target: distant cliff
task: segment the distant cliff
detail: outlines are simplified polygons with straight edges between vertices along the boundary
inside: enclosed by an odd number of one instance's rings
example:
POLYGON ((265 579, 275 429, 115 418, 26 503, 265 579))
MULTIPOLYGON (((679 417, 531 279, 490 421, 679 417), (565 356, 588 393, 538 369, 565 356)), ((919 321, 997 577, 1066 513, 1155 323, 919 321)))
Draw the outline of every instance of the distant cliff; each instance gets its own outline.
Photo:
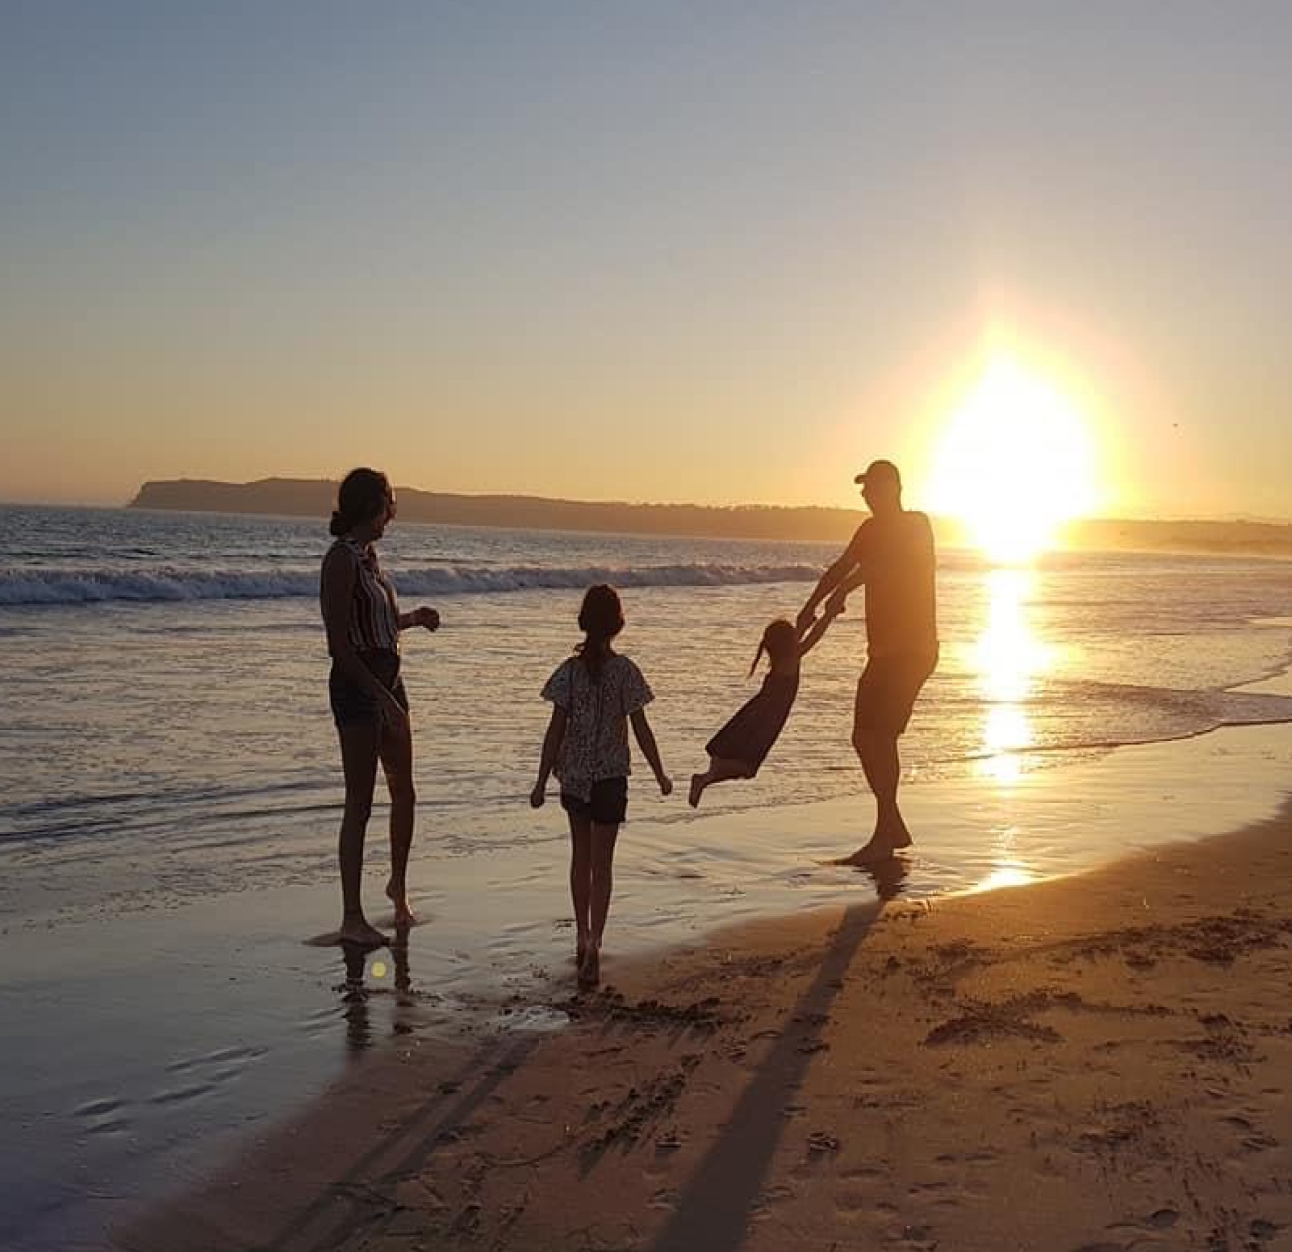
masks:
MULTIPOLYGON (((573 501, 530 496, 439 493, 398 486, 399 516, 404 521, 472 526, 738 538, 841 541, 849 537, 866 514, 861 510, 759 506, 721 507, 695 505, 573 501)), ((1104 550, 1172 550, 1261 555, 1292 555, 1292 524, 1249 521, 1156 521, 1100 519, 1071 523, 1062 536, 1067 547, 1104 550)), ((334 504, 337 482, 275 478, 242 484, 183 479, 144 483, 129 507, 230 513, 328 517, 334 504)), ((964 541, 962 529, 946 519, 937 519, 934 526, 940 542, 949 545, 964 541)))
MULTIPOLYGON (((431 492, 397 486, 399 518, 404 521, 471 526, 741 538, 838 540, 850 536, 866 515, 863 511, 809 507, 742 506, 729 508, 681 504, 637 504, 610 501, 594 502, 511 495, 472 495, 431 492)), ((337 482, 272 478, 244 484, 197 480, 146 481, 130 504, 132 508, 327 517, 334 506, 337 482)))

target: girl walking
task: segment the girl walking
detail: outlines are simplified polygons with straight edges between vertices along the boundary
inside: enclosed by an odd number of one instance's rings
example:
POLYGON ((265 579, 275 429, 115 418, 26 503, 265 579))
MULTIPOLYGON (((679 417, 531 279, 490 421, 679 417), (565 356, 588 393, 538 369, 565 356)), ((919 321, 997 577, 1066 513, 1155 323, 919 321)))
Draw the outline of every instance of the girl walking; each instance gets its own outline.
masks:
POLYGON ((585 637, 573 656, 562 662, 543 687, 542 696, 554 705, 543 742, 537 780, 531 794, 531 806, 542 807, 549 777, 554 771, 560 782, 560 801, 568 816, 572 842, 570 885, 576 925, 576 956, 580 986, 594 986, 599 980, 599 956, 613 888, 613 857, 619 826, 625 819, 630 758, 627 730, 629 724, 664 796, 671 794, 672 782, 663 769, 656 742, 644 710, 654 694, 633 660, 614 651, 612 644, 625 625, 619 595, 609 585, 594 585, 585 594, 577 621, 585 637))

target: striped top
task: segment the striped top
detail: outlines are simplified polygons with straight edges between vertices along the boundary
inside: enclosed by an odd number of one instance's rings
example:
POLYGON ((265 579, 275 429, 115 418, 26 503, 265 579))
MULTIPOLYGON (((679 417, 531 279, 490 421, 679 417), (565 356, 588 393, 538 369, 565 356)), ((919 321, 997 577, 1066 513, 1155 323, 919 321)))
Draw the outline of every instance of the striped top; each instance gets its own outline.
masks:
POLYGON ((361 544, 349 535, 336 540, 334 547, 344 548, 354 558, 356 575, 349 616, 348 641, 356 651, 386 650, 398 652, 400 635, 398 602, 393 584, 380 567, 376 551, 372 544, 361 544))

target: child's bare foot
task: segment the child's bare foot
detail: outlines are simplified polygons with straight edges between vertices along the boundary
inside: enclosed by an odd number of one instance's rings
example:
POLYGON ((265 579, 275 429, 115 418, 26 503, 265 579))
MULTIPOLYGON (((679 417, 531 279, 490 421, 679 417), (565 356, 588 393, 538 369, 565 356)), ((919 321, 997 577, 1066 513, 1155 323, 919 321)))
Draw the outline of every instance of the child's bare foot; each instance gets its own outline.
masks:
POLYGON ((395 915, 394 924, 401 929, 416 925, 417 919, 408 902, 406 889, 401 889, 393 879, 387 884, 386 894, 395 906, 395 915))
POLYGON ((599 982, 599 946, 589 944, 580 963, 578 973, 578 983, 581 988, 588 988, 595 987, 599 982))
POLYGON ((701 797, 705 788, 704 774, 692 774, 688 796, 688 802, 690 806, 694 808, 698 807, 701 797))
POLYGON ((368 947, 378 947, 387 945, 389 941, 387 936, 367 922, 362 913, 345 915, 337 936, 338 940, 343 943, 350 943, 368 947))

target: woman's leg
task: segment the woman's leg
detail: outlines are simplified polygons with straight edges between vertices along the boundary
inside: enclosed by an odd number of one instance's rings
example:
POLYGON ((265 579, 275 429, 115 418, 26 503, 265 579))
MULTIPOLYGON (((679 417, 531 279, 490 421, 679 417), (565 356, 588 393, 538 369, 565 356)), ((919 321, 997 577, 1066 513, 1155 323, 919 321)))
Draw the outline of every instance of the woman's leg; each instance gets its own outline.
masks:
POLYGON ((688 799, 690 807, 698 807, 702 794, 708 786, 718 782, 739 778, 748 778, 754 772, 749 762, 723 758, 710 757, 709 769, 705 772, 692 775, 688 799))
POLYGON ((593 822, 590 831, 591 855, 591 883, 589 917, 589 932, 585 957, 580 968, 580 981, 586 985, 594 985, 599 979, 599 954, 609 910, 613 886, 613 859, 619 825, 615 823, 604 824, 593 822))
POLYGON ((395 906, 395 923, 397 927, 408 927, 417 921, 407 899, 407 867, 413 838, 416 796, 413 780, 413 755, 411 729, 406 722, 396 730, 387 724, 382 727, 379 752, 391 799, 390 824, 391 876, 385 892, 395 906))
POLYGON ((587 815, 567 812, 571 835, 570 887, 576 930, 576 959, 581 967, 588 944, 590 891, 591 887, 591 857, 592 825, 587 815))
POLYGON ((379 726, 375 722, 338 727, 345 784, 345 803, 339 838, 338 854, 343 898, 343 918, 338 937, 345 941, 374 945, 385 943, 387 938, 367 923, 361 904, 361 884, 365 835, 372 804, 379 750, 379 726))

